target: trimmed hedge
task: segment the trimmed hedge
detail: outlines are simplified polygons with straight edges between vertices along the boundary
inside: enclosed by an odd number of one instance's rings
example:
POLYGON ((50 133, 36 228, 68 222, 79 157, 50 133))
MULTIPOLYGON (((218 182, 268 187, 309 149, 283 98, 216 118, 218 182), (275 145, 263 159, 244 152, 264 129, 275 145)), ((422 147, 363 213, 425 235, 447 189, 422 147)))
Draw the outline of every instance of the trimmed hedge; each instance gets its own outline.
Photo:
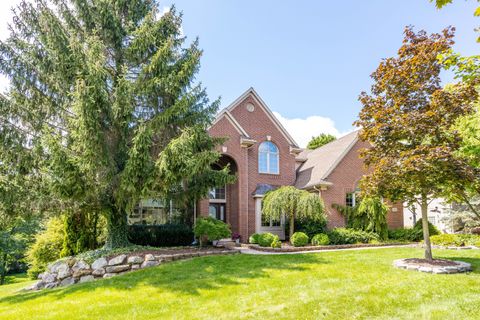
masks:
POLYGON ((388 230, 388 238, 392 240, 406 241, 411 242, 417 242, 423 240, 423 231, 418 229, 408 228, 400 228, 398 229, 388 230))
POLYGON ((330 242, 328 235, 323 233, 319 233, 319 234, 314 235, 311 241, 312 245, 318 246, 321 245, 328 245, 330 242))
POLYGON ((309 243, 308 242, 309 238, 305 233, 301 232, 295 232, 292 236, 290 240, 291 244, 296 247, 300 247, 304 246, 309 243))
POLYGON ((442 234, 440 235, 435 235, 430 237, 431 243, 435 245, 446 246, 480 246, 480 236, 471 234, 442 234))
POLYGON ((338 228, 331 230, 328 234, 329 239, 331 244, 337 245, 338 244, 349 244, 364 243, 368 243, 374 241, 379 241, 379 236, 375 233, 358 230, 346 228, 338 228))
POLYGON ((258 239, 258 244, 263 247, 271 247, 271 246, 275 239, 275 235, 274 235, 270 233, 262 233, 258 239))
POLYGON ((273 240, 271 244, 271 247, 274 248, 281 248, 281 241, 280 241, 278 236, 276 235, 275 235, 273 240))
POLYGON ((231 231, 229 225, 222 221, 211 217, 204 217, 197 219, 194 228, 194 234, 200 241, 200 247, 207 241, 213 241, 231 237, 231 231))
POLYGON ((130 225, 128 228, 128 237, 130 242, 137 245, 158 247, 171 246, 181 246, 190 245, 193 241, 193 231, 188 226, 180 224, 166 224, 162 225, 130 225))
POLYGON ((261 235, 262 234, 255 233, 253 234, 249 237, 249 243, 252 244, 257 244, 259 243, 259 239, 261 235))

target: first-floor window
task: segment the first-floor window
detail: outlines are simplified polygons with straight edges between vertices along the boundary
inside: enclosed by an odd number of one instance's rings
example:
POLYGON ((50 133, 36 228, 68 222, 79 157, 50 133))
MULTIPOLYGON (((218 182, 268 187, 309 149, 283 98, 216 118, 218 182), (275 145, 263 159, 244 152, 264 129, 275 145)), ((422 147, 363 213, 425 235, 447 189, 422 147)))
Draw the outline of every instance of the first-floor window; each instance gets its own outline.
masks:
POLYGON ((225 222, 226 220, 226 204, 224 203, 210 203, 209 206, 209 216, 211 217, 225 222))
POLYGON ((172 203, 169 201, 158 200, 152 199, 142 200, 132 211, 128 216, 128 223, 131 225, 137 224, 156 225, 160 225, 168 223, 171 215, 172 207, 172 203))
POLYGON ((345 205, 348 207, 354 207, 355 205, 355 193, 347 193, 346 196, 345 201, 345 205))

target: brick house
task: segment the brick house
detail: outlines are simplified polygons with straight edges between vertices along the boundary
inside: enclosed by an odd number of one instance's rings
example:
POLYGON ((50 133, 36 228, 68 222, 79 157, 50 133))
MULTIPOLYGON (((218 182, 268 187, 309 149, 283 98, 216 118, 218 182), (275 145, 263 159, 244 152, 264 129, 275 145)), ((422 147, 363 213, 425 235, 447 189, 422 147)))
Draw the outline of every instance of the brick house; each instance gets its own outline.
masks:
MULTIPOLYGON (((284 222, 266 221, 261 217, 261 201, 266 192, 283 185, 293 185, 298 188, 318 193, 324 201, 327 212, 328 227, 339 227, 345 225, 344 217, 331 206, 335 203, 345 205, 354 205, 358 182, 366 172, 358 153, 359 149, 366 147, 366 143, 359 140, 356 132, 351 133, 315 150, 302 150, 277 119, 254 89, 250 88, 218 115, 208 131, 212 136, 227 137, 227 141, 220 147, 222 156, 217 165, 221 167, 229 165, 232 172, 237 175, 237 181, 233 184, 211 190, 209 197, 198 202, 196 209, 196 216, 211 216, 229 223, 234 233, 239 233, 243 239, 256 232, 271 232, 279 235, 281 239, 285 239, 284 222)), ((391 206, 387 219, 390 228, 403 227, 403 208, 401 204, 391 206)))

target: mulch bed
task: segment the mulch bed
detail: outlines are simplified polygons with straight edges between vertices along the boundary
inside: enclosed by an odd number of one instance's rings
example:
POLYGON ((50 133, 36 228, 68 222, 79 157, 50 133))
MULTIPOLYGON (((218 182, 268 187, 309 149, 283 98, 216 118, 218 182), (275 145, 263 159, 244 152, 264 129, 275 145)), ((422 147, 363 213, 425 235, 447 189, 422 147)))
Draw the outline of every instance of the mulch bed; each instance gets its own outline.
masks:
POLYGON ((255 250, 267 252, 297 252, 308 251, 321 250, 344 249, 354 248, 373 247, 396 246, 401 246, 409 243, 381 243, 379 244, 355 244, 333 245, 315 246, 295 247, 290 245, 282 244, 282 248, 261 247, 261 246, 254 244, 250 244, 248 248, 255 250))
POLYGON ((440 266, 444 267, 451 266, 456 266, 459 264, 454 261, 441 259, 435 259, 431 261, 425 259, 415 258, 411 258, 407 259, 403 259, 405 263, 424 267, 435 267, 440 266))

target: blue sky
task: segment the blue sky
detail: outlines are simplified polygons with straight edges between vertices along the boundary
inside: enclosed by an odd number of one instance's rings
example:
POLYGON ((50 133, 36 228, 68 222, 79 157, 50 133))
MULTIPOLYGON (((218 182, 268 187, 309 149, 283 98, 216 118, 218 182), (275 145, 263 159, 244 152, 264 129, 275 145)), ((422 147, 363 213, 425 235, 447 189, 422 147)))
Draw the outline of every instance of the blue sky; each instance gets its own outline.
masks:
MULTIPOLYGON (((301 0, 297 1, 263 0, 179 0, 175 1, 160 1, 160 8, 169 7, 173 2, 184 15, 183 33, 191 40, 198 36, 204 53, 201 69, 197 79, 203 83, 212 99, 221 96, 222 106, 226 106, 248 88, 253 86, 300 144, 304 145, 310 136, 324 131, 339 135, 353 129, 352 124, 361 108, 356 98, 362 90, 368 90, 371 84, 369 76, 375 69, 382 58, 394 55, 401 44, 403 27, 410 25, 436 33, 451 24, 457 28, 456 44, 455 49, 465 55, 477 54, 480 48, 476 41, 476 34, 473 29, 480 23, 480 19, 472 16, 478 2, 458 0, 441 10, 437 10, 428 0, 385 0, 351 1, 301 0)), ((4 37, 6 21, 10 20, 7 8, 19 0, 3 1, 0 5, 0 37, 4 37)), ((446 75, 444 80, 451 81, 450 77, 446 75)))

